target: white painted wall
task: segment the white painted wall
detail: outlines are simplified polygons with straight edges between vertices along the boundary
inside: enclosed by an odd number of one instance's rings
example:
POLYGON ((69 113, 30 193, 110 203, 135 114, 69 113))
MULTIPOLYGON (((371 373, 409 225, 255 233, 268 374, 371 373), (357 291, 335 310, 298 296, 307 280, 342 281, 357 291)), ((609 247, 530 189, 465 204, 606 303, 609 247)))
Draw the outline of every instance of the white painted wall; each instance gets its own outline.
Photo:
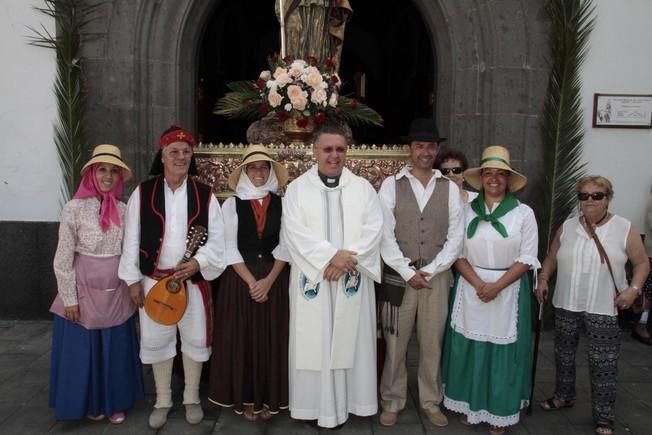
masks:
POLYGON ((593 93, 652 94, 652 60, 650 44, 652 40, 652 0, 594 0, 597 8, 597 22, 590 39, 590 50, 583 68, 583 103, 586 129, 584 155, 590 174, 602 175, 610 179, 614 186, 615 196, 610 206, 610 210, 632 221, 639 231, 647 233, 646 242, 652 253, 652 234, 649 229, 646 218, 648 208, 652 206, 652 130, 597 128, 592 128, 593 93))
POLYGON ((0 220, 35 221, 57 221, 60 213, 59 197, 61 172, 58 165, 55 146, 53 142, 53 123, 56 118, 56 107, 52 90, 55 71, 55 51, 28 45, 27 38, 31 33, 27 26, 38 27, 43 23, 52 33, 55 27, 52 19, 34 10, 33 6, 44 6, 40 0, 2 0, 0 11, 0 56, 2 63, 0 75, 0 220))

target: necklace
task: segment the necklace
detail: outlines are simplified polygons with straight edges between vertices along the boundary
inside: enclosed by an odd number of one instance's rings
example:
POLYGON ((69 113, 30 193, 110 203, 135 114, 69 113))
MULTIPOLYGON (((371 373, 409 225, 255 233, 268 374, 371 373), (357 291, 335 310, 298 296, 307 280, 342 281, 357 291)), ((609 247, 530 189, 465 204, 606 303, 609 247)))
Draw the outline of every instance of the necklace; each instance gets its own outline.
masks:
POLYGON ((608 215, 608 209, 601 218, 596 222, 593 224, 596 226, 600 225, 606 218, 608 215))

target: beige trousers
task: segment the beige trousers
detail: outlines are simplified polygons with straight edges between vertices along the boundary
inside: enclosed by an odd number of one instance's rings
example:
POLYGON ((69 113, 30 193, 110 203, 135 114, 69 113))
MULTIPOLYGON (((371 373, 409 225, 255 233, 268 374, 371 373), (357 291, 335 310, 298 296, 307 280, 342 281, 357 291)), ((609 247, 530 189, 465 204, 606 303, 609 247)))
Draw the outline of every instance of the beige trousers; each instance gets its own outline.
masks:
POLYGON ((381 404, 383 410, 397 412, 405 408, 407 393, 407 378, 406 357, 408 344, 415 324, 419 346, 418 379, 419 400, 421 408, 428 411, 437 411, 442 399, 442 392, 440 372, 441 351, 448 309, 449 283, 449 275, 447 271, 434 276, 430 281, 431 289, 416 290, 407 284, 399 313, 398 325, 399 335, 391 334, 383 328, 386 345, 386 357, 380 386, 381 404))

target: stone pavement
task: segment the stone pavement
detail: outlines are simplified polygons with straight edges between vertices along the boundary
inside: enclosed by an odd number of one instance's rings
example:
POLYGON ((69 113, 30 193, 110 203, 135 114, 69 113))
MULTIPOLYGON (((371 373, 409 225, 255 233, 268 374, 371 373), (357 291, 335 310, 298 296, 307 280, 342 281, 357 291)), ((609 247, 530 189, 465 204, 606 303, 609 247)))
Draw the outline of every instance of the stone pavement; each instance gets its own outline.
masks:
MULTIPOLYGON (((131 434, 154 433, 147 426, 147 418, 154 400, 154 391, 150 366, 145 367, 146 399, 130 412, 122 425, 113 425, 105 421, 57 422, 48 406, 48 387, 51 329, 50 321, 2 321, 0 323, 0 434, 40 434, 44 433, 107 434, 131 434)), ((272 435, 304 435, 332 432, 339 435, 481 434, 487 433, 487 427, 483 425, 472 427, 463 426, 455 414, 449 413, 450 425, 443 429, 433 427, 415 406, 416 390, 416 347, 413 339, 408 356, 410 377, 408 406, 400 415, 398 424, 390 428, 379 425, 377 416, 370 418, 351 417, 345 426, 338 431, 318 430, 307 423, 291 420, 286 412, 266 423, 250 423, 228 410, 220 410, 203 402, 207 417, 200 425, 190 426, 185 422, 180 401, 180 386, 178 382, 174 385, 176 406, 171 414, 168 423, 159 434, 272 435)), ((623 332, 616 414, 616 433, 641 435, 652 433, 652 347, 635 342, 627 332, 623 332)), ((590 390, 587 371, 586 354, 583 340, 578 353, 578 401, 574 408, 546 413, 535 405, 532 416, 524 416, 518 425, 508 430, 508 434, 593 434, 589 396, 590 390)), ((542 335, 540 351, 538 377, 535 389, 535 402, 542 400, 552 393, 554 372, 553 361, 552 332, 548 331, 542 335)))

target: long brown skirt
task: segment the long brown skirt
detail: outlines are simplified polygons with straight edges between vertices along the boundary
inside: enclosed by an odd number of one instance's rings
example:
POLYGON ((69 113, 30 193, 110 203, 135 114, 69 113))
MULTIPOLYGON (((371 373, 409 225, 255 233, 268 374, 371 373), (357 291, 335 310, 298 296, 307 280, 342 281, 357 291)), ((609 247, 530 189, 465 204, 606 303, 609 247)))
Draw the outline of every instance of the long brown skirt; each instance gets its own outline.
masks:
MULTIPOLYGON (((233 407, 236 413, 242 413, 244 405, 253 405, 254 412, 259 412, 266 408, 273 414, 288 408, 288 348, 289 326, 289 302, 288 287, 289 271, 287 265, 280 274, 270 290, 267 301, 263 303, 254 302, 249 295, 248 287, 232 267, 228 267, 221 279, 216 298, 213 349, 211 360, 209 400, 218 405, 226 407, 233 407)), ((260 262, 255 265, 247 265, 257 279, 267 276, 274 263, 260 262)))

